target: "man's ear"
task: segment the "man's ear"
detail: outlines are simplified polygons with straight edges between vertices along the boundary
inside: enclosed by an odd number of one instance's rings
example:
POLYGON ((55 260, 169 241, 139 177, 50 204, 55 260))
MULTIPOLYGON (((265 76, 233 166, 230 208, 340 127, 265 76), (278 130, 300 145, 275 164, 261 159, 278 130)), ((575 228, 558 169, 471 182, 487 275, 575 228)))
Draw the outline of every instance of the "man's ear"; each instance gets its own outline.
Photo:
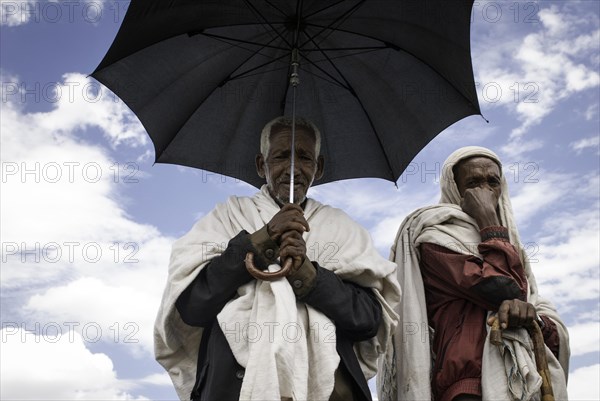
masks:
POLYGON ((264 178, 266 177, 265 168, 264 169, 265 163, 265 161, 263 155, 259 153, 259 154, 256 155, 255 160, 256 170, 259 177, 264 178))
POLYGON ((319 155, 317 159, 317 170, 315 175, 315 179, 317 180, 321 179, 324 173, 324 157, 321 155, 319 155))

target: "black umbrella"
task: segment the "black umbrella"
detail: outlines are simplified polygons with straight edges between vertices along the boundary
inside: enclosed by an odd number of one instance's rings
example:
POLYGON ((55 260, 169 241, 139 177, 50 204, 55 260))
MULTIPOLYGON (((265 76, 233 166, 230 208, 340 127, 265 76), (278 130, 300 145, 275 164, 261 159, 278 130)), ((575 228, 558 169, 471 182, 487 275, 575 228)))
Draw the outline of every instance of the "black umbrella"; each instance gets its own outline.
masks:
POLYGON ((323 133, 321 152, 326 160, 324 177, 315 184, 350 178, 377 177, 395 182, 413 157, 438 133, 460 119, 480 112, 474 85, 470 54, 470 23, 472 0, 336 0, 229 0, 211 1, 189 0, 132 0, 122 25, 110 49, 92 76, 116 93, 138 117, 154 143, 156 162, 191 166, 235 177, 258 187, 264 182, 255 172, 254 159, 259 150, 259 134, 266 122, 279 115, 290 115, 294 103, 298 114, 313 121, 323 133), (289 80, 295 68, 302 82, 297 87, 297 102, 292 102, 289 80))
MULTIPOLYGON (((113 90, 137 115, 154 143, 156 162, 191 166, 235 177, 258 187, 264 183, 256 174, 254 160, 258 152, 261 128, 274 117, 298 113, 314 122, 322 132, 321 152, 325 159, 325 175, 317 184, 346 178, 379 177, 395 182, 413 157, 440 131, 465 116, 480 113, 472 73, 469 40, 472 0, 327 0, 222 0, 218 2, 193 0, 132 0, 122 25, 110 49, 92 76, 113 90)), ((277 273, 264 273, 255 268, 249 252, 245 265, 256 278, 272 280, 287 274, 292 264, 290 258, 277 273)), ((290 186, 290 202, 293 198, 293 181, 290 186)))

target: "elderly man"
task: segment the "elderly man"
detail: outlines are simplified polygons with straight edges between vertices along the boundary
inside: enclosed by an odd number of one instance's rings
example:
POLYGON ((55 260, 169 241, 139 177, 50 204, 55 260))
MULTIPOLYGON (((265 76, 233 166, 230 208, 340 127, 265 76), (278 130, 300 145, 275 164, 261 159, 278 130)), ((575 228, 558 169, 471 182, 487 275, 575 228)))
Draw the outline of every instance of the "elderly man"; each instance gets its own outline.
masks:
POLYGON ((442 401, 485 400, 531 400, 539 396, 541 377, 537 374, 530 340, 526 328, 538 321, 542 329, 556 400, 565 400, 569 347, 566 329, 552 305, 541 298, 526 254, 521 246, 511 207, 506 180, 502 175, 501 162, 493 152, 481 147, 466 147, 456 151, 446 161, 442 171, 440 204, 415 211, 405 219, 398 233, 391 258, 398 263, 399 279, 403 289, 403 298, 400 310, 400 322, 394 341, 395 359, 390 352, 383 361, 384 372, 379 383, 381 400, 431 400, 442 401), (492 323, 492 312, 496 312, 502 328, 503 347, 490 345, 486 322, 492 323))
POLYGON ((373 247, 369 234, 341 211, 306 197, 307 190, 323 173, 323 156, 319 156, 320 132, 312 123, 302 119, 296 119, 294 185, 294 203, 288 203, 291 157, 291 119, 280 117, 268 123, 261 134, 261 152, 256 159, 257 174, 266 179, 266 185, 253 197, 233 197, 196 223, 190 232, 175 243, 172 252, 168 282, 155 326, 155 349, 157 359, 168 371, 181 399, 216 400, 371 400, 367 380, 375 374, 377 356, 382 352, 397 319, 392 309, 400 300, 394 264, 381 257, 373 247), (271 282, 253 279, 243 263, 247 252, 252 252, 259 267, 273 270, 276 259, 293 258, 292 272, 286 277, 271 282))

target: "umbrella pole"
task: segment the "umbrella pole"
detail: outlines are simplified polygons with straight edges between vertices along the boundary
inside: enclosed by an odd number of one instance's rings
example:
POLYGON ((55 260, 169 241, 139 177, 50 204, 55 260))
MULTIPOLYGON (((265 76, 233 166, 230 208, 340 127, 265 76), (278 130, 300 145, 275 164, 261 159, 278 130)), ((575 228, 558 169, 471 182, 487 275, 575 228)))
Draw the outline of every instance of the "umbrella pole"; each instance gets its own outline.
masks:
POLYGON ((294 48, 292 51, 292 57, 291 61, 292 71, 290 77, 290 84, 292 87, 292 124, 291 147, 290 179, 289 203, 294 203, 294 190, 295 152, 295 146, 296 100, 297 85, 299 84, 298 68, 299 64, 298 55, 298 49, 294 48))
MULTIPOLYGON (((291 62, 292 70, 290 77, 290 84, 292 87, 292 124, 291 147, 290 180, 289 203, 294 203, 294 182, 295 160, 295 140, 296 106, 296 90, 299 83, 298 70, 299 62, 297 49, 293 49, 291 62)), ((245 265, 248 271, 253 277, 266 281, 272 281, 286 276, 291 272, 293 261, 291 257, 287 258, 281 269, 275 272, 264 272, 258 269, 254 264, 254 256, 252 252, 248 252, 245 261, 245 265)))

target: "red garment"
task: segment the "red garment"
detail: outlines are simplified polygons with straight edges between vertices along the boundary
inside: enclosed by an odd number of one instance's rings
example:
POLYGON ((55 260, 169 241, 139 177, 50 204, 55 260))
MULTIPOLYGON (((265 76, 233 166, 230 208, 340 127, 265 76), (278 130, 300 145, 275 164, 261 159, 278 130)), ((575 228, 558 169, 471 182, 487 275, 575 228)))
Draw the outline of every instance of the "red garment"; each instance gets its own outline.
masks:
MULTIPOLYGON (((525 273, 516 250, 508 241, 498 238, 492 238, 478 245, 479 253, 483 256, 483 261, 474 256, 460 254, 441 246, 427 242, 420 246, 421 262, 421 271, 424 284, 429 324, 434 330, 434 337, 431 346, 436 357, 432 370, 432 389, 436 401, 449 401, 461 394, 481 395, 481 367, 484 342, 486 338, 486 319, 488 310, 496 311, 502 302, 507 299, 526 299, 527 282, 525 273)), ((544 318, 545 327, 543 331, 546 343, 554 353, 558 355, 558 334, 555 326, 549 319, 544 318)), ((495 231, 506 231, 505 227, 495 227, 495 231)))

